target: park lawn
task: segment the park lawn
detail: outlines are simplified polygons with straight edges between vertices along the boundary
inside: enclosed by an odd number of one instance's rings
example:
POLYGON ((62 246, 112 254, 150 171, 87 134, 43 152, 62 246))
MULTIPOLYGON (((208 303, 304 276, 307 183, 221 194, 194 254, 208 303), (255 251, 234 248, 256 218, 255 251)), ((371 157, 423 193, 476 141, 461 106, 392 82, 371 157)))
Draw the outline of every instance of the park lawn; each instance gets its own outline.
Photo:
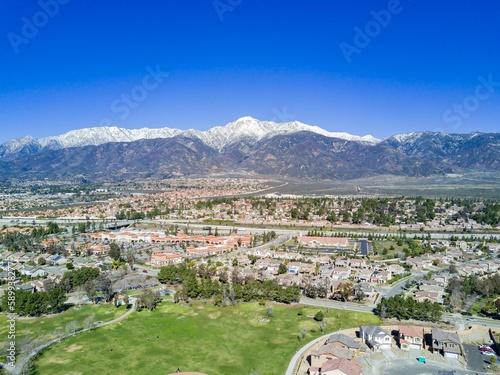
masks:
MULTIPOLYGON (((111 320, 123 315, 126 311, 124 306, 117 308, 108 303, 107 304, 91 305, 83 305, 79 308, 71 307, 62 313, 33 318, 23 318, 21 317, 16 320, 16 342, 22 342, 28 340, 39 339, 43 337, 48 339, 52 339, 63 334, 68 323, 76 321, 79 329, 83 328, 83 323, 85 319, 93 313, 95 313, 95 317, 94 322, 103 321, 103 322, 111 320)), ((6 341, 9 329, 6 314, 0 314, 0 339, 3 343, 6 341)))
POLYGON ((66 339, 43 352, 36 362, 40 374, 114 374, 121 373, 158 375, 173 372, 179 367, 184 371, 197 371, 213 375, 248 374, 252 369, 263 375, 272 375, 284 373, 295 351, 312 339, 323 334, 319 328, 319 323, 310 318, 320 309, 324 312, 327 325, 324 332, 330 332, 342 328, 355 327, 361 324, 379 324, 379 319, 372 314, 352 312, 332 309, 327 312, 323 309, 310 307, 274 305, 274 315, 269 322, 258 321, 265 317, 266 307, 255 303, 245 303, 225 308, 215 307, 209 303, 197 302, 190 307, 170 302, 163 302, 154 312, 136 312, 123 321, 66 339), (299 343, 298 336, 303 327, 308 329, 308 335, 299 343), (303 316, 297 315, 300 310, 303 316))

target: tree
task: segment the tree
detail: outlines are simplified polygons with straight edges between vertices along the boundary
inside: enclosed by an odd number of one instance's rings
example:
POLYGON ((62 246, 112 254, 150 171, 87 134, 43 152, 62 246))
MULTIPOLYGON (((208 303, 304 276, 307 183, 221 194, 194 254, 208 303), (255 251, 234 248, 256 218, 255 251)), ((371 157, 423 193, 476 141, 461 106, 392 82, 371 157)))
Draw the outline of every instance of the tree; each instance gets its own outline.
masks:
POLYGON ((319 324, 321 332, 324 332, 325 327, 326 329, 326 324, 325 320, 323 320, 319 322, 319 324))
POLYGON ((119 246, 119 245, 114 242, 113 241, 110 245, 109 255, 113 260, 117 261, 120 259, 121 255, 121 250, 119 246))
POLYGON ((161 302, 161 297, 159 293, 160 292, 155 292, 149 289, 144 289, 141 295, 137 298, 136 305, 137 311, 140 311, 144 309, 149 309, 147 310, 152 311, 156 308, 157 304, 161 302))
POLYGON ((298 340, 299 338, 299 341, 303 340, 306 336, 308 333, 308 332, 307 328, 302 328, 299 333, 298 340))
POLYGON ((93 281, 94 280, 88 280, 83 286, 84 290, 87 295, 92 301, 93 302, 95 301, 96 291, 95 285, 93 281))
POLYGON ((347 282, 343 283, 340 283, 335 290, 334 294, 334 298, 343 301, 347 301, 348 297, 352 295, 353 287, 351 283, 347 282))
MULTIPOLYGON (((43 314, 50 314, 59 312, 63 310, 65 299, 66 301, 66 296, 63 290, 59 288, 56 288, 50 291, 33 293, 29 291, 16 290, 14 297, 16 303, 14 309, 15 313, 22 316, 39 316, 43 314)), ((2 299, 2 307, 3 311, 10 311, 7 298, 2 299)))
POLYGON ((130 302, 129 297, 127 294, 124 294, 123 299, 122 299, 124 304, 126 308, 128 307, 130 302))
POLYGON ((315 314, 314 319, 315 320, 319 322, 323 321, 324 317, 324 314, 321 310, 319 311, 315 314))
POLYGON ((229 279, 228 272, 226 271, 222 271, 219 277, 219 281, 224 284, 227 284, 229 279))
POLYGON ((113 295, 112 283, 108 276, 102 273, 97 276, 97 277, 94 282, 95 288, 98 291, 102 292, 103 295, 106 301, 110 301, 113 295))
POLYGON ((306 297, 315 299, 318 295, 318 289, 315 285, 311 284, 307 284, 304 288, 304 294, 306 297))
POLYGON ((272 305, 268 305, 266 308, 266 315, 269 319, 273 317, 274 315, 274 306, 272 305))
POLYGON ((288 269, 284 263, 280 263, 278 270, 278 274, 286 274, 288 271, 288 269))
POLYGON ((127 255, 127 262, 132 270, 134 268, 135 260, 134 253, 130 251, 127 255))
POLYGON ((78 323, 75 321, 70 321, 66 326, 65 330, 67 335, 74 334, 78 328, 78 323))
POLYGON ((353 289, 354 297, 356 301, 360 302, 365 298, 365 294, 361 285, 362 284, 356 283, 358 284, 355 284, 353 289))
POLYGON ((93 327, 95 320, 95 313, 92 313, 84 320, 83 325, 84 329, 90 329, 93 327))

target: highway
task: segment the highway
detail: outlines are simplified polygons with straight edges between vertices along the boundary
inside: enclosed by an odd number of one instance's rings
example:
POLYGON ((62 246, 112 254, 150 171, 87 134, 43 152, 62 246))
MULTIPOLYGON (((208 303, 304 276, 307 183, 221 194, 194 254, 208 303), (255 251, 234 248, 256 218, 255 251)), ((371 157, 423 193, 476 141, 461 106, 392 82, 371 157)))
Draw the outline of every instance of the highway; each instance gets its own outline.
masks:
MULTIPOLYGON (((304 235, 309 229, 305 228, 301 229, 284 229, 273 227, 264 228, 256 227, 250 227, 240 226, 239 224, 229 225, 216 224, 215 222, 207 223, 200 223, 179 219, 155 219, 153 220, 143 220, 143 222, 149 222, 166 225, 176 225, 188 226, 191 228, 203 228, 209 226, 213 229, 218 228, 218 230, 232 230, 236 228, 239 234, 250 233, 256 233, 260 234, 264 232, 274 231, 277 235, 288 235, 293 236, 304 235)), ((500 234, 496 233, 461 233, 449 232, 445 233, 437 232, 414 232, 404 233, 409 237, 413 237, 413 235, 421 236, 430 234, 432 239, 448 239, 452 236, 456 236, 460 239, 469 237, 472 235, 479 239, 488 239, 492 237, 500 240, 500 234)), ((339 231, 349 233, 354 233, 359 237, 367 237, 376 233, 382 236, 398 236, 402 233, 399 231, 377 232, 378 227, 374 227, 374 231, 366 231, 366 229, 344 228, 333 227, 333 232, 339 231)), ((332 231, 324 230, 327 234, 332 231)), ((317 227, 311 227, 311 229, 317 229, 317 227)), ((257 223, 256 225, 261 225, 257 223)))

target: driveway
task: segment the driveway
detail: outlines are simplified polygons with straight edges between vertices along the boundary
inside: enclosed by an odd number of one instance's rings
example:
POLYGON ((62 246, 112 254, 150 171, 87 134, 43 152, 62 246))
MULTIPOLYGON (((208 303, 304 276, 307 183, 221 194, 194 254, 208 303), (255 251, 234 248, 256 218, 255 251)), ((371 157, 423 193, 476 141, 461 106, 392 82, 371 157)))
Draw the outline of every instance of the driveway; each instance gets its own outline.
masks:
POLYGON ((476 345, 464 344, 463 346, 467 362, 467 366, 470 370, 478 372, 484 372, 484 357, 478 349, 476 345))
POLYGON ((378 361, 372 369, 370 369, 370 373, 374 375, 392 375, 396 374, 413 375, 425 375, 434 374, 440 371, 446 370, 449 371, 456 371, 456 375, 463 375, 470 374, 470 371, 465 370, 446 364, 434 361, 429 361, 425 364, 418 362, 415 357, 412 359, 400 359, 393 361, 378 361))

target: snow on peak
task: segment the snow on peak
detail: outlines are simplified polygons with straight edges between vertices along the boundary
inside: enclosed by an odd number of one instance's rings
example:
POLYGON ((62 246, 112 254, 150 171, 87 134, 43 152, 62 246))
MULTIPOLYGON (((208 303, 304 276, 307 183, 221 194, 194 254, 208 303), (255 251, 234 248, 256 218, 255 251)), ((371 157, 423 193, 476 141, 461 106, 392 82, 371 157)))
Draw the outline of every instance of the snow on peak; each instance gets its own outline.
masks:
POLYGON ((418 132, 411 132, 407 133, 397 134, 393 136, 394 139, 401 143, 405 142, 413 138, 417 138, 422 134, 418 132))
POLYGON ((178 135, 182 135, 190 137, 196 137, 206 144, 219 150, 242 141, 254 143, 263 139, 279 135, 290 134, 302 131, 309 131, 329 137, 333 137, 368 144, 375 144, 381 141, 370 135, 360 137, 343 132, 330 132, 316 126, 307 125, 297 121, 280 123, 269 121, 261 121, 249 116, 245 116, 223 126, 216 126, 206 131, 201 131, 192 129, 186 130, 167 128, 155 128, 127 129, 114 126, 106 127, 95 127, 73 130, 58 136, 53 136, 37 139, 29 136, 20 138, 4 143, 1 147, 6 150, 18 150, 27 144, 36 145, 42 148, 55 149, 93 145, 98 145, 111 142, 129 142, 143 139, 166 138, 171 138, 178 135))
POLYGON ((202 135, 202 140, 211 146, 220 149, 244 140, 255 142, 265 138, 269 138, 278 135, 290 134, 302 131, 309 131, 329 137, 333 137, 353 141, 369 144, 375 144, 381 141, 370 135, 361 137, 342 132, 330 132, 316 126, 307 125, 297 121, 278 123, 271 121, 261 121, 251 117, 247 116, 239 119, 224 126, 217 126, 210 129, 202 135))

